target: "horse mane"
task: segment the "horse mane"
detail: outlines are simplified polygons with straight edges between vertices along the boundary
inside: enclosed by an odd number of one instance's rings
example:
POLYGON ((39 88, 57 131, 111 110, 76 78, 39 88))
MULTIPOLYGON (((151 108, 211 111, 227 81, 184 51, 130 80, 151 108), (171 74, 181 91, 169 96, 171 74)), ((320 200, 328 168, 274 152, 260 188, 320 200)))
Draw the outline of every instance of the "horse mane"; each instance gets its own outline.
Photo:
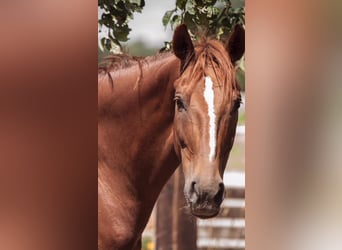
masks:
POLYGON ((155 55, 153 55, 145 57, 133 56, 126 54, 115 54, 105 57, 98 67, 98 73, 102 73, 105 72, 105 73, 129 68, 143 63, 149 63, 154 61, 165 57, 171 54, 170 52, 160 52, 155 55))
POLYGON ((171 53, 167 51, 162 51, 164 52, 160 52, 155 55, 153 55, 145 57, 134 56, 126 54, 116 54, 110 55, 104 58, 102 62, 98 65, 98 74, 106 74, 109 78, 110 82, 113 88, 114 81, 110 73, 113 72, 130 68, 134 66, 138 66, 139 68, 140 75, 138 79, 137 78, 137 83, 141 80, 143 76, 143 72, 142 68, 143 64, 147 64, 156 60, 164 58, 171 55, 171 53))

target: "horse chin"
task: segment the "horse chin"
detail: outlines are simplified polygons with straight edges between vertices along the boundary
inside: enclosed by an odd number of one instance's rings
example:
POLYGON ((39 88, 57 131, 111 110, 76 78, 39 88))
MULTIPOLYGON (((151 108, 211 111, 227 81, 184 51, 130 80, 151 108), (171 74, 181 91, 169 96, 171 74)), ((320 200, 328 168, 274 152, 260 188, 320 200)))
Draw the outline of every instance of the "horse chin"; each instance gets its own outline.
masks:
POLYGON ((220 210, 219 206, 218 208, 195 208, 191 207, 191 211, 192 215, 193 215, 201 219, 207 219, 212 218, 218 215, 218 214, 220 210))

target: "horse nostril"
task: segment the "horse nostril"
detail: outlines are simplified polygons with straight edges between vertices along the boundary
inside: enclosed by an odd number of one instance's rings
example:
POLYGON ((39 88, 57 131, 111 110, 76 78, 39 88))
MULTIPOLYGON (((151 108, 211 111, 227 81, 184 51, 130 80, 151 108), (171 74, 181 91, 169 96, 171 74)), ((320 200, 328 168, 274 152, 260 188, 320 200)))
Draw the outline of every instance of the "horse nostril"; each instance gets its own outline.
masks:
POLYGON ((223 201, 225 188, 224 184, 221 182, 219 185, 219 189, 215 196, 214 197, 214 201, 220 204, 223 201))
POLYGON ((191 190, 189 191, 197 193, 196 187, 196 183, 194 180, 191 184, 191 190))
POLYGON ((194 180, 191 184, 190 191, 190 197, 189 197, 191 202, 194 203, 196 203, 198 199, 198 191, 196 189, 196 183, 194 180))
POLYGON ((222 190, 223 192, 225 187, 223 182, 222 181, 219 185, 219 190, 221 191, 222 190))

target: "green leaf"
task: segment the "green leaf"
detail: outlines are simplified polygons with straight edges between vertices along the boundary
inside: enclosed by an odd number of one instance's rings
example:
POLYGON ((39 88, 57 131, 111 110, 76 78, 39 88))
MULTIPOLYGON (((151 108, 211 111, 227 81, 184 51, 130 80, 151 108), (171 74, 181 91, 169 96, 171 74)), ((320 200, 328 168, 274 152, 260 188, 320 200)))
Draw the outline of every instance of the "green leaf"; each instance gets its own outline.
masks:
POLYGON ((104 47, 105 39, 107 38, 101 38, 99 45, 100 50, 103 51, 104 51, 104 47))
POLYGON ((195 4, 193 0, 188 0, 185 7, 186 10, 189 14, 194 15, 196 14, 195 4))
POLYGON ((171 24, 172 29, 180 24, 181 20, 181 17, 178 15, 174 15, 171 20, 170 22, 171 24))
POLYGON ((167 25, 170 21, 172 15, 175 11, 176 10, 173 10, 165 12, 164 16, 163 17, 162 22, 164 26, 168 26, 167 25))
POLYGON ((164 48, 163 46, 160 50, 160 52, 169 51, 171 50, 171 46, 172 42, 164 42, 164 48))
POLYGON ((218 39, 220 39, 222 34, 224 34, 224 30, 223 27, 219 27, 216 37, 218 39))
POLYGON ((190 14, 187 11, 184 16, 184 20, 183 20, 186 25, 187 25, 188 29, 193 30, 197 29, 196 28, 196 23, 193 21, 195 20, 195 16, 190 14))
POLYGON ((129 33, 131 30, 128 26, 129 25, 126 25, 120 28, 114 27, 113 34, 114 32, 114 37, 118 40, 124 42, 128 41, 128 37, 129 33))
POLYGON ((230 21, 228 17, 224 17, 221 21, 221 25, 223 26, 230 27, 231 25, 230 21))
POLYGON ((245 1, 243 0, 231 0, 231 4, 232 8, 240 8, 245 6, 245 1))
POLYGON ((176 0, 176 5, 179 9, 184 10, 187 2, 187 0, 176 0))
POLYGON ((140 7, 143 8, 145 5, 145 1, 143 0, 130 0, 131 3, 136 4, 140 7))
POLYGON ((112 43, 110 39, 104 39, 104 44, 103 42, 104 48, 105 48, 109 51, 110 51, 112 47, 112 43))
POLYGON ((197 16, 198 20, 198 24, 199 24, 206 27, 209 25, 209 21, 206 14, 199 13, 197 16))
POLYGON ((140 6, 141 2, 141 0, 129 0, 130 3, 135 4, 139 6, 140 6))

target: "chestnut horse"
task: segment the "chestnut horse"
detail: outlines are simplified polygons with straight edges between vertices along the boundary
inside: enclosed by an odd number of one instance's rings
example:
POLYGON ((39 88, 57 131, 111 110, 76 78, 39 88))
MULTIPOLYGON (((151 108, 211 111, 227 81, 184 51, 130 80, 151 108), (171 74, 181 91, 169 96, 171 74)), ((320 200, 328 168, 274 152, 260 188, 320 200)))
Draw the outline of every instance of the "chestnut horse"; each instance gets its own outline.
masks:
POLYGON ((205 39, 194 46, 185 25, 179 25, 175 31, 173 38, 173 53, 167 52, 143 59, 131 58, 127 56, 113 56, 107 60, 107 65, 99 68, 98 101, 98 249, 141 249, 141 234, 146 225, 156 200, 164 185, 178 166, 182 163, 185 181, 184 193, 192 214, 200 218, 209 218, 217 215, 224 196, 223 174, 234 139, 240 101, 240 90, 236 81, 234 63, 244 54, 244 28, 236 25, 225 46, 217 40, 205 39))

